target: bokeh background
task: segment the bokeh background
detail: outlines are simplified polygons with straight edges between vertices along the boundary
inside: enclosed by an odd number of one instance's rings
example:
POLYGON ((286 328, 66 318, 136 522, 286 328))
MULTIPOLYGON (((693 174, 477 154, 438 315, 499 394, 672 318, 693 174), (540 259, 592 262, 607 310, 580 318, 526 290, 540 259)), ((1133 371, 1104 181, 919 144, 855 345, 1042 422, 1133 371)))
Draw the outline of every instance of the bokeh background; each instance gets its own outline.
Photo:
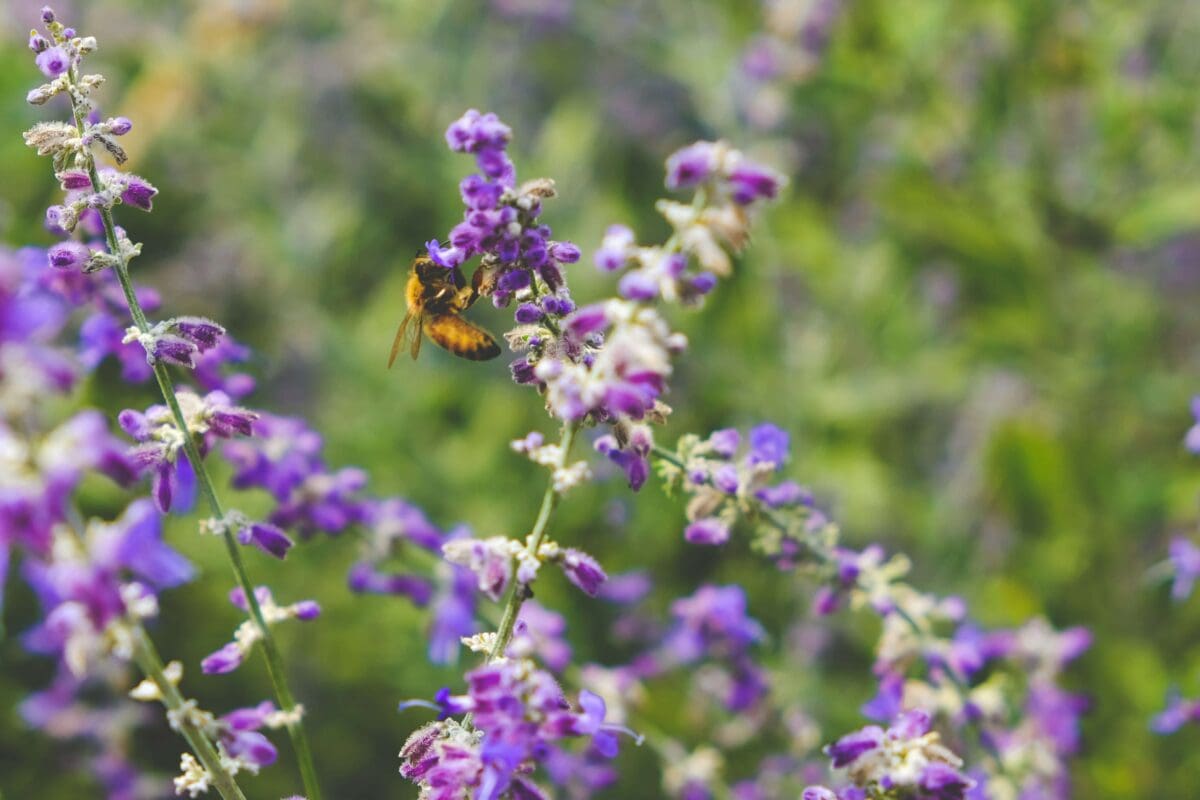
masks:
MULTIPOLYGON (((1069 679, 1093 701, 1075 774, 1078 798, 1195 797, 1200 730, 1158 739, 1146 725, 1172 684, 1200 691, 1200 602, 1175 608, 1145 573, 1163 557, 1168 536, 1195 527, 1200 467, 1181 447, 1191 393, 1200 391, 1200 47, 1200 3, 1084 0, 775 0, 575 0, 320 2, 313 0, 105 0, 58 4, 59 15, 102 41, 92 66, 108 75, 104 112, 132 117, 131 166, 161 188, 153 214, 121 217, 148 253, 135 264, 139 279, 164 291, 167 312, 209 314, 256 350, 257 406, 306 416, 326 435, 329 463, 367 467, 375 494, 403 494, 443 526, 464 521, 482 535, 513 535, 530 525, 544 478, 506 442, 549 423, 533 395, 511 383, 503 361, 472 365, 428 347, 419 362, 384 369, 411 252, 459 219, 458 181, 471 164, 445 150, 442 130, 468 106, 495 111, 513 127, 519 174, 554 177, 561 192, 543 218, 590 253, 610 222, 630 223, 650 242, 666 228, 654 214, 664 155, 698 137, 722 137, 791 175, 787 197, 768 212, 740 269, 702 312, 673 318, 692 342, 668 399, 677 411, 662 438, 770 419, 794 433, 793 477, 810 485, 854 545, 876 541, 914 556, 916 584, 939 593, 961 593, 984 623, 1006 625, 1040 613, 1058 625, 1089 625, 1097 642, 1069 679)), ((351 535, 308 541, 281 564, 254 557, 252 569, 283 598, 317 597, 327 612, 319 623, 279 629, 331 798, 414 797, 397 773, 397 751, 419 717, 392 713, 398 699, 427 696, 462 673, 426 664, 422 615, 400 600, 351 596, 344 579, 359 545, 351 535)), ((716 554, 683 546, 681 508, 652 482, 636 497, 615 479, 572 494, 559 513, 558 538, 593 551, 612 572, 648 567, 660 608, 705 581, 745 583, 752 611, 774 634, 766 659, 779 669, 781 691, 804 700, 827 741, 861 724, 856 707, 870 695, 871 620, 840 617, 823 649, 805 634, 806 590, 736 545, 716 554)), ((19 133, 44 114, 22 100, 38 77, 23 40, 42 3, 7 1, 0 9, 0 236, 7 245, 50 243, 40 219, 56 190, 45 164, 24 147, 19 133)), ((6 800, 94 797, 71 751, 24 729, 14 705, 50 678, 50 664, 23 653, 16 638, 36 613, 30 595, 11 583, 0 650, 0 787, 6 800)), ((238 615, 222 598, 231 581, 218 549, 181 521, 170 538, 203 568, 202 580, 168 594, 156 637, 163 652, 192 666, 186 687, 212 709, 247 704, 270 694, 259 661, 230 677, 203 677, 195 664, 226 638, 238 615)), ((607 611, 554 583, 539 591, 542 602, 566 613, 578 659, 616 660, 607 611)), ((90 379, 83 400, 112 409, 148 404, 152 389, 123 387, 111 368, 90 379)), ((615 797, 661 797, 651 754, 631 752, 615 797)), ((145 763, 172 773, 180 745, 162 726, 138 741, 145 763)), ((694 726, 676 696, 651 701, 657 726, 687 742, 694 726)), ((253 797, 279 797, 297 790, 284 745, 283 763, 247 785, 253 797)), ((585 258, 570 277, 582 302, 612 291, 585 258)), ((87 496, 93 513, 115 512, 123 499, 98 482, 87 496)), ((753 773, 759 751, 728 763, 731 779, 753 773)), ((508 315, 480 307, 475 317, 498 331, 508 315)))

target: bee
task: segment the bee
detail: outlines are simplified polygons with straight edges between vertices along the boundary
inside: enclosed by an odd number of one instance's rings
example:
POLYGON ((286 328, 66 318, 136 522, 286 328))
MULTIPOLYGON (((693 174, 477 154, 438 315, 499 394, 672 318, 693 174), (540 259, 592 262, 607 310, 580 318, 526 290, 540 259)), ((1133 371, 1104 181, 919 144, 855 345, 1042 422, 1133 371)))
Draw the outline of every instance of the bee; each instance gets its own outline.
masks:
POLYGON ((471 285, 467 286, 463 273, 458 267, 447 269, 435 263, 425 253, 420 253, 413 261, 406 287, 407 312, 399 326, 392 347, 388 363, 389 369, 406 343, 414 360, 418 357, 424 335, 452 354, 474 361, 490 360, 500 355, 501 350, 494 337, 486 330, 465 319, 460 315, 478 299, 483 270, 477 270, 471 285))

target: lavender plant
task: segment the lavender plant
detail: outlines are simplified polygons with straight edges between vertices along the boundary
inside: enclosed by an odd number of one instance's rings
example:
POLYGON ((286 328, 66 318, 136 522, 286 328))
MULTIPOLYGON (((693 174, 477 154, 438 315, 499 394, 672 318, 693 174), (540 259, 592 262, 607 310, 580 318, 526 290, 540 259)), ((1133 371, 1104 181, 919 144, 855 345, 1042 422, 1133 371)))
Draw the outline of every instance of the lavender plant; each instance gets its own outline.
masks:
MULTIPOLYGON (((83 73, 83 58, 97 49, 97 41, 62 24, 48 7, 41 12, 46 35, 33 31, 28 43, 47 82, 28 93, 28 102, 41 106, 60 96, 69 103, 72 122, 40 122, 25 134, 25 142, 52 160, 56 177, 67 194, 63 203, 47 210, 47 228, 68 238, 47 250, 48 269, 61 273, 60 296, 97 309, 84 325, 82 361, 93 365, 111 352, 120 355, 126 379, 141 380, 153 374, 165 404, 142 411, 126 410, 119 415, 122 429, 137 442, 121 461, 130 476, 151 473, 153 501, 160 512, 187 510, 197 484, 212 514, 200 527, 221 536, 239 587, 240 606, 250 618, 237 637, 241 654, 260 641, 281 711, 253 725, 218 720, 178 694, 179 668, 164 669, 136 620, 153 614, 153 597, 136 588, 110 593, 105 603, 72 598, 62 590, 42 592, 46 604, 78 614, 78 605, 63 605, 70 598, 92 613, 77 623, 56 622, 48 629, 58 632, 63 653, 74 654, 83 646, 71 637, 76 628, 104 634, 115 618, 135 626, 101 649, 126 659, 136 658, 150 682, 134 690, 137 697, 164 701, 172 727, 183 731, 194 753, 185 754, 176 790, 195 795, 213 785, 226 797, 242 796, 232 778, 241 768, 253 771, 274 760, 274 748, 256 731, 265 724, 288 728, 310 800, 321 797, 301 719, 303 710, 292 697, 269 624, 291 616, 312 617, 311 607, 289 613, 271 605, 270 620, 246 571, 239 542, 281 557, 291 542, 283 532, 223 507, 203 459, 216 440, 251 434, 255 413, 235 405, 226 391, 213 390, 204 395, 176 387, 167 364, 196 369, 206 354, 210 355, 198 379, 221 382, 221 363, 241 357, 237 345, 219 346, 226 332, 219 324, 199 317, 177 317, 151 324, 130 274, 130 262, 142 251, 114 221, 114 207, 123 204, 150 212, 157 190, 142 177, 101 166, 95 153, 100 148, 119 166, 127 159, 117 139, 131 130, 132 121, 121 117, 101 119, 91 98, 104 76, 83 73), (121 311, 122 299, 131 320, 118 342, 114 332, 123 326, 113 318, 121 311), (131 348, 138 349, 146 366, 139 365, 131 348)), ((53 538, 59 514, 51 513, 41 526, 53 538)), ((179 582, 179 576, 147 576, 166 586, 179 582)), ((44 537, 38 552, 59 556, 64 549, 47 546, 44 537)), ((249 389, 245 380, 235 380, 230 388, 238 395, 249 389)), ((122 561, 104 569, 116 579, 122 561)), ((212 658, 205 663, 205 671, 216 671, 212 658)), ((69 663, 81 672, 77 655, 69 663)), ((80 549, 87 555, 93 548, 85 543, 80 549)))
POLYGON ((583 256, 574 244, 556 239, 541 215, 557 190, 549 178, 519 182, 508 149, 513 131, 493 114, 469 111, 445 133, 450 150, 472 155, 478 170, 459 184, 465 215, 445 239, 426 244, 431 259, 450 270, 478 258, 476 287, 498 307, 513 307, 515 324, 507 334, 513 381, 536 391, 559 435, 531 432, 510 447, 550 472, 528 535, 478 538, 462 527, 443 532, 407 500, 369 495, 364 470, 326 465, 321 437, 303 421, 244 408, 254 380, 238 371, 248 352, 212 320, 182 315, 151 323, 161 299, 133 284, 129 264, 142 250, 113 219, 118 204, 150 211, 157 190, 141 177, 100 166, 99 150, 120 165, 130 120, 99 118, 91 97, 103 79, 80 68, 97 43, 62 25, 48 9, 29 43, 48 82, 28 95, 34 105, 66 97, 74 123, 40 122, 25 140, 51 159, 66 198, 47 212, 47 226, 65 239, 42 254, 29 251, 0 262, 0 365, 0 456, 8 466, 0 492, 0 562, 16 544, 47 615, 25 644, 60 659, 59 679, 24 707, 32 724, 100 742, 95 768, 112 797, 151 795, 158 790, 127 764, 127 730, 147 717, 127 702, 70 727, 88 681, 120 686, 128 662, 144 673, 129 695, 166 706, 168 723, 188 741, 174 791, 196 797, 213 787, 226 799, 244 797, 237 778, 275 762, 277 752, 263 730, 288 729, 309 800, 321 797, 298 705, 291 694, 270 626, 320 615, 315 601, 281 602, 248 577, 239 544, 282 559, 297 539, 355 530, 362 550, 346 581, 358 593, 402 596, 429 608, 429 658, 450 664, 462 645, 481 656, 457 692, 444 687, 429 701, 408 701, 400 709, 431 708, 439 718, 415 730, 400 750, 400 773, 430 799, 548 797, 547 780, 566 796, 586 798, 612 784, 621 741, 646 742, 662 761, 664 790, 687 800, 711 797, 902 798, 937 800, 1069 795, 1068 761, 1079 746, 1077 724, 1086 702, 1059 686, 1062 672, 1090 643, 1082 628, 1059 633, 1038 619, 1012 630, 986 631, 971 622, 963 600, 924 593, 903 581, 910 562, 875 545, 851 550, 806 488, 780 476, 789 456, 790 436, 774 424, 683 436, 673 449, 656 444, 655 429, 671 419, 665 396, 687 341, 669 322, 672 306, 699 308, 747 245, 755 214, 783 189, 784 178, 721 141, 693 143, 667 158, 665 186, 690 198, 657 202, 672 234, 661 244, 645 245, 623 224, 608 227, 592 260, 616 278, 614 296, 578 307, 568 285, 568 268, 583 256), (740 586, 704 584, 672 604, 665 622, 637 608, 649 588, 643 573, 609 577, 598 561, 551 526, 563 497, 601 470, 571 452, 582 437, 638 491, 657 470, 666 490, 687 496, 682 539, 700 547, 730 547, 741 530, 772 568, 804 577, 819 618, 843 608, 869 609, 880 621, 874 668, 880 691, 861 710, 872 723, 827 745, 828 763, 810 752, 819 735, 808 716, 779 698, 761 651, 768 637, 740 586), (247 619, 199 665, 208 674, 232 673, 260 643, 276 700, 216 716, 182 694, 180 662, 162 663, 145 626, 157 613, 157 593, 193 578, 193 568, 162 540, 162 515, 187 513, 199 491, 209 509, 198 530, 221 538, 238 583, 228 597, 247 619), (627 663, 574 665, 564 618, 532 600, 534 584, 548 565, 586 595, 622 609, 614 635, 635 646, 627 663), (77 373, 112 357, 128 382, 156 381, 164 404, 117 415, 131 448, 113 435, 101 413, 88 410, 56 425, 36 399, 69 391, 77 373), (650 686, 683 683, 715 723, 694 738, 660 731, 644 705, 650 686), (72 497, 85 471, 101 472, 125 487, 149 476, 149 497, 133 499, 120 519, 84 522, 72 497), (738 748, 762 727, 780 728, 795 746, 765 759, 758 778, 732 782, 723 776, 723 751, 738 748), (224 506, 205 461, 216 453, 231 463, 234 489, 261 489, 273 502, 261 520, 224 506), (75 310, 86 313, 75 352, 52 345, 75 310), (187 371, 198 390, 177 388, 169 366, 187 371))

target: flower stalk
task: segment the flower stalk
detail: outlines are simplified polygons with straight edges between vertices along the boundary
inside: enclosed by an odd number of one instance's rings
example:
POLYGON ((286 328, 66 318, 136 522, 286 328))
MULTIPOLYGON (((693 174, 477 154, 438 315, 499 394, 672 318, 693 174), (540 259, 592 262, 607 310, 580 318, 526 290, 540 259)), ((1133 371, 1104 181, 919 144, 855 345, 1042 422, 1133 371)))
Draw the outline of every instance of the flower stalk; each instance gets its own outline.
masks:
MULTIPOLYGON (((228 558, 237 582, 245 594, 250 617, 259 630, 268 673, 277 701, 284 712, 292 712, 297 705, 288 684, 281 655, 255 595, 255 587, 248 575, 232 530, 224 529, 222 533, 228 558)), ((174 383, 164 363, 155 358, 152 368, 162 396, 183 436, 183 447, 195 473, 199 486, 214 517, 223 519, 225 512, 177 398, 174 383)), ((108 249, 113 261, 112 266, 127 302, 131 318, 140 333, 147 334, 151 328, 134 288, 129 271, 128 258, 120 245, 111 208, 101 205, 99 212, 108 249)), ((296 756, 308 800, 321 800, 321 793, 309 745, 302 721, 297 717, 286 725, 296 756)), ((86 128, 86 112, 75 89, 78 79, 77 67, 72 65, 67 73, 71 88, 68 92, 74 121, 80 137, 84 137, 86 128)), ((94 156, 89 148, 83 148, 86 170, 94 190, 101 191, 102 185, 94 156)), ((242 797, 240 793, 229 796, 222 792, 223 797, 242 797)))
MULTIPOLYGON (((532 594, 527 584, 517 581, 511 589, 503 612, 494 643, 488 655, 488 663, 494 662, 502 656, 511 641, 517 618, 523 604, 532 594)), ((543 496, 537 517, 530 535, 529 550, 536 553, 544 540, 550 519, 560 500, 561 494, 556 487, 553 472, 543 496)), ((560 442, 560 456, 555 469, 562 469, 566 465, 578 428, 578 423, 569 423, 563 426, 560 442)))
POLYGON ((167 676, 160 656, 140 623, 134 623, 132 627, 134 639, 133 658, 147 678, 153 682, 161 696, 161 701, 169 712, 174 712, 179 722, 179 731, 209 776, 213 786, 224 800, 247 800, 233 776, 225 767, 218 751, 205 733, 185 714, 181 713, 185 707, 185 701, 175 684, 167 676))

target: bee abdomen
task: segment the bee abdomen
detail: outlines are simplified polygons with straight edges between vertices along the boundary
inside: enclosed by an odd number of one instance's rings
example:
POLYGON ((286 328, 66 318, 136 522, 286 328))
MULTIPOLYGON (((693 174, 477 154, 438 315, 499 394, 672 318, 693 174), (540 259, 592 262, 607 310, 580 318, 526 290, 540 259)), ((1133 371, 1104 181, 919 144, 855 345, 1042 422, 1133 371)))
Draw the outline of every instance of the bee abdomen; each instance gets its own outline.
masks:
POLYGON ((425 332, 432 341, 455 355, 474 361, 490 360, 500 355, 501 349, 492 335, 485 330, 455 315, 446 314, 427 317, 424 327, 425 332))

